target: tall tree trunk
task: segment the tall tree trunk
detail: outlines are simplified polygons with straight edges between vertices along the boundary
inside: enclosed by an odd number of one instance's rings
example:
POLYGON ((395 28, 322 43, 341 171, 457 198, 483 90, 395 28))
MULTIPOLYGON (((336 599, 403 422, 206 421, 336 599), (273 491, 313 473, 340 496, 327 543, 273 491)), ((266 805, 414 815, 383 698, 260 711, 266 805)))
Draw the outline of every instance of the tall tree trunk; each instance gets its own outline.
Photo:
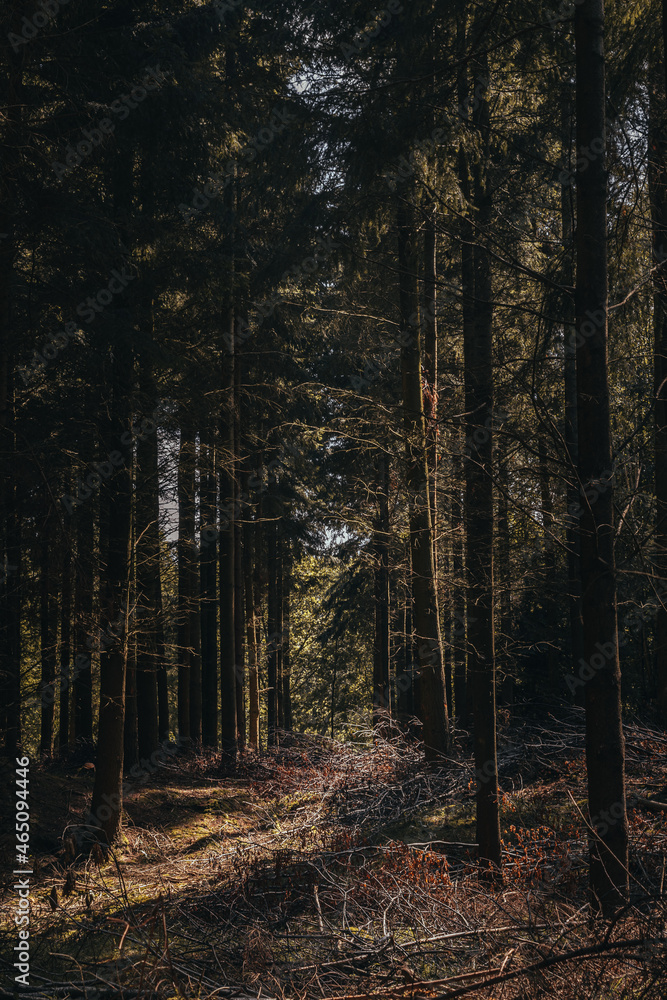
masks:
POLYGON ((429 206, 426 211, 426 219, 424 231, 423 327, 424 343, 423 357, 424 393, 424 403, 426 431, 427 466, 429 478, 429 502, 432 526, 434 572, 436 580, 436 591, 439 598, 438 579, 437 522, 438 502, 437 493, 439 416, 438 411, 438 336, 437 313, 437 231, 436 227, 437 213, 435 206, 429 206))
MULTIPOLYGON (((277 693, 279 658, 278 650, 282 638, 279 634, 279 621, 278 598, 279 593, 277 548, 278 542, 278 529, 277 506, 275 498, 272 494, 268 506, 269 517, 266 522, 265 536, 266 540, 268 585, 267 616, 267 647, 268 707, 267 736, 268 746, 274 746, 277 742, 278 716, 278 702, 277 693)), ((271 475, 270 488, 274 492, 276 488, 275 478, 271 475)))
POLYGON ((237 353, 234 364, 234 455, 237 472, 234 483, 234 498, 236 511, 234 529, 234 634, 237 730, 237 744, 240 751, 244 748, 246 740, 246 720, 245 699, 246 677, 245 654, 245 612, 243 562, 243 549, 244 523, 241 513, 240 473, 242 461, 241 428, 241 393, 240 395, 242 358, 237 353))
MULTIPOLYGON (((74 738, 77 743, 92 745, 93 739, 92 657, 93 609, 95 582, 95 501, 91 498, 76 510, 76 549, 77 553, 75 583, 75 633, 76 637, 73 694, 74 738)), ((91 434, 87 439, 92 454, 93 438, 91 434)))
POLYGON ((389 472, 388 461, 384 451, 378 450, 376 461, 377 514, 372 547, 374 558, 374 594, 375 616, 373 676, 373 726, 382 721, 383 713, 391 713, 391 696, 389 680, 390 650, 389 617, 390 609, 389 598, 389 507, 388 502, 389 472))
POLYGON ((288 732, 292 731, 293 725, 291 691, 291 597, 292 575, 292 546, 289 538, 283 537, 282 613, 282 681, 283 703, 283 728, 288 732))
POLYGON ((255 548, 255 537, 256 527, 249 514, 244 526, 243 566, 244 574, 244 589, 246 613, 246 642, 248 653, 248 663, 249 743, 254 750, 259 750, 259 701, 257 611, 253 578, 253 564, 256 557, 255 548))
POLYGON ((47 513, 42 528, 40 542, 40 644, 41 674, 40 693, 41 713, 39 753, 45 757, 50 757, 53 751, 56 687, 56 639, 57 605, 54 574, 52 567, 51 527, 47 513))
POLYGON ((71 641, 72 597, 72 577, 71 524, 66 521, 63 534, 62 571, 60 618, 59 717, 58 741, 60 754, 65 753, 70 742, 71 667, 72 646, 71 641))
POLYGON ((452 646, 454 681, 454 706, 459 725, 465 730, 468 725, 469 711, 467 685, 466 654, 466 634, 465 630, 466 612, 464 545, 465 524, 464 520, 463 481, 463 464, 461 452, 460 435, 457 427, 452 459, 453 479, 451 509, 453 591, 452 606, 452 646))
POLYGON ((186 743, 196 738, 196 733, 192 733, 191 700, 192 685, 191 676, 193 661, 193 594, 191 588, 193 580, 192 563, 194 555, 195 503, 194 492, 195 470, 195 434, 191 417, 184 405, 181 415, 180 443, 178 473, 178 722, 180 739, 186 743))
MULTIPOLYGON (((0 76, 0 105, 3 109, 3 151, 0 169, 0 264, 0 513, 3 541, 0 558, 3 581, 0 585, 0 654, 2 665, 0 676, 0 718, 2 722, 4 747, 10 758, 16 756, 21 745, 21 617, 22 607, 20 519, 17 478, 18 474, 14 377, 12 373, 20 348, 13 322, 14 272, 17 249, 15 220, 21 210, 22 200, 17 195, 17 180, 20 176, 20 152, 25 145, 21 124, 24 103, 22 78, 25 55, 5 47, 3 72, 0 76)), ((15 3, 14 10, 5 12, 3 29, 21 32, 20 17, 24 11, 15 3)))
POLYGON ((596 835, 590 837, 590 881, 593 898, 608 911, 628 895, 628 831, 625 798, 624 755, 616 606, 616 583, 614 561, 613 480, 609 478, 612 458, 607 363, 607 223, 606 212, 604 11, 603 0, 585 0, 575 8, 576 72, 576 141, 578 161, 588 163, 577 175, 576 285, 577 389, 579 476, 586 499, 580 521, 584 658, 593 674, 586 683, 586 749, 589 809, 596 835), (601 814, 610 812, 616 821, 602 823, 601 814))
POLYGON ((399 296, 404 345, 401 354, 404 429, 406 446, 407 482, 410 504, 410 533, 414 619, 420 670, 421 715, 426 756, 428 760, 437 760, 449 747, 449 738, 442 645, 433 560, 433 541, 426 456, 426 440, 421 375, 421 349, 413 209, 408 202, 401 200, 398 207, 399 274, 399 296))
POLYGON ((232 347, 225 357, 225 384, 226 396, 222 420, 225 430, 221 455, 221 531, 219 543, 220 577, 220 653, 221 675, 220 683, 222 718, 221 733, 222 749, 229 756, 234 757, 237 749, 237 712, 236 689, 235 624, 235 546, 234 542, 235 520, 234 502, 235 492, 234 397, 233 349, 234 315, 230 308, 229 325, 232 347))
POLYGON ((215 466, 214 425, 210 421, 202 435, 200 467, 201 483, 201 528, 200 561, 202 712, 202 742, 205 747, 218 747, 217 599, 216 575, 217 555, 217 539, 216 522, 217 494, 215 466))
MULTIPOLYGON (((584 655, 580 565, 580 539, 579 522, 580 496, 578 478, 578 437, 576 355, 574 302, 568 293, 563 304, 564 326, 564 434, 568 460, 566 533, 568 580, 568 600, 571 664, 573 676, 577 674, 584 655)), ((570 80, 563 81, 561 157, 564 179, 561 185, 561 228, 563 248, 563 266, 562 285, 572 287, 574 283, 574 257, 573 234, 574 227, 572 190, 569 178, 573 107, 570 80)))
MULTIPOLYGON (((136 561, 135 557, 136 547, 136 507, 133 494, 131 501, 132 505, 131 524, 129 581, 128 590, 128 612, 126 616, 127 629, 126 640, 125 705, 123 762, 125 774, 139 763, 138 744, 137 670, 137 650, 136 633, 133 624, 134 615, 133 608, 136 598, 136 561)), ((130 473, 132 480, 136 482, 136 464, 132 455, 130 473)))
MULTIPOLYGON (((160 668, 165 671, 160 550, 159 471, 158 436, 156 430, 140 437, 137 443, 136 466, 137 485, 136 492, 136 604, 137 638, 136 682, 137 696, 138 749, 140 757, 149 759, 158 746, 160 739, 166 739, 169 727, 167 718, 166 731, 163 737, 159 706, 158 679, 160 668)), ((141 371, 142 386, 141 407, 144 413, 154 412, 157 404, 155 383, 148 358, 142 358, 141 371)))
MULTIPOLYGON (((105 641, 100 656, 100 695, 98 737, 95 778, 91 806, 90 825, 98 829, 97 838, 107 844, 113 843, 120 833, 122 818, 122 787, 124 742, 125 676, 127 661, 127 625, 131 577, 132 487, 133 452, 108 480, 106 488, 107 506, 106 539, 103 534, 104 518, 100 517, 100 551, 106 556, 104 577, 100 587, 100 614, 105 641)), ((112 337, 109 347, 111 370, 109 419, 105 422, 106 438, 101 440, 103 454, 110 454, 131 435, 132 413, 134 319, 131 304, 132 293, 127 291, 118 296, 109 318, 113 320, 112 337)), ((119 145, 114 161, 112 181, 115 220, 125 247, 130 245, 130 228, 133 211, 134 150, 130 142, 119 145)), ((131 21, 131 2, 122 12, 131 21)))
POLYGON ((472 687, 475 760, 477 780, 476 801, 477 837, 481 862, 500 867, 501 859, 496 743, 495 649, 493 575, 494 523, 493 476, 493 389, 492 280, 490 256, 481 241, 491 225, 492 204, 487 169, 489 144, 488 57, 482 56, 474 65, 475 94, 478 100, 473 123, 482 144, 474 161, 472 191, 476 240, 473 254, 474 276, 474 315, 464 328, 464 368, 466 424, 466 554, 468 585, 467 617, 468 669, 472 687))
MULTIPOLYGON (((106 549, 106 569, 100 590, 103 645, 100 656, 100 699, 97 759, 89 825, 98 830, 98 837, 104 843, 112 844, 120 833, 122 810, 122 785, 124 738, 125 678, 127 655, 127 625, 130 579, 131 505, 132 490, 131 460, 127 459, 107 483, 108 509, 109 513, 106 549)), ((111 416, 107 439, 103 444, 109 453, 115 449, 123 437, 131 433, 131 413, 132 357, 129 323, 119 310, 113 348, 111 416)))
MULTIPOLYGON (((649 159, 649 181, 651 201, 654 280, 653 313, 654 335, 654 465, 656 512, 653 571, 659 583, 667 579, 667 80, 667 50, 663 50, 661 59, 653 57, 649 67, 650 115, 649 159)), ((667 728, 667 608, 663 597, 659 602, 655 622, 655 673, 658 715, 662 726, 667 728)), ((667 32, 667 0, 663 0, 663 32, 667 32)))

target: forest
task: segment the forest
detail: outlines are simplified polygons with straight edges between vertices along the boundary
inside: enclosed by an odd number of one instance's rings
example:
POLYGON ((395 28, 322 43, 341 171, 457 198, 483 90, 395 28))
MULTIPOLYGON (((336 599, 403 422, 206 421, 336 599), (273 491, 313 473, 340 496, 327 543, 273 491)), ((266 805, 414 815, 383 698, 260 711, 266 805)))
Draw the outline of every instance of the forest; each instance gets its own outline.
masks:
POLYGON ((402 1000, 475 996, 485 1000, 663 1000, 667 981, 667 0, 348 0, 1 0, 0 34, 0 1000, 402 1000))

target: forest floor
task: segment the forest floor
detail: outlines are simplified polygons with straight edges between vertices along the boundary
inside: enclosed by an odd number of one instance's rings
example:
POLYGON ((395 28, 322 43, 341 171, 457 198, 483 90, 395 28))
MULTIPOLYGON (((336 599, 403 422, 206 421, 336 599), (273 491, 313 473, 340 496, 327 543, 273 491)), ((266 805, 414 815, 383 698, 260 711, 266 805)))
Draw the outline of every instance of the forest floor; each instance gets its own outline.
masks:
MULTIPOLYGON (((418 998, 472 996, 483 998, 661 998, 667 995, 667 812, 636 804, 630 811, 632 904, 609 922, 591 912, 587 891, 588 838, 582 719, 575 714, 567 720, 513 725, 498 740, 504 865, 502 881, 483 877, 475 861, 473 765, 464 740, 440 770, 425 770, 417 746, 397 737, 343 744, 305 737, 285 737, 285 745, 260 755, 246 754, 232 772, 217 753, 175 756, 126 793, 124 839, 107 859, 100 855, 68 861, 61 833, 82 819, 92 791, 93 769, 56 762, 33 765, 31 773, 31 986, 20 994, 36 998, 247 998, 418 998)), ((635 724, 626 728, 628 794, 659 799, 667 785, 667 736, 635 724)), ((12 950, 16 942, 12 834, 1 840, 3 872, 0 900, 0 973, 7 983, 0 997, 13 997, 12 950)), ((1 802, 3 816, 12 802, 1 802)))

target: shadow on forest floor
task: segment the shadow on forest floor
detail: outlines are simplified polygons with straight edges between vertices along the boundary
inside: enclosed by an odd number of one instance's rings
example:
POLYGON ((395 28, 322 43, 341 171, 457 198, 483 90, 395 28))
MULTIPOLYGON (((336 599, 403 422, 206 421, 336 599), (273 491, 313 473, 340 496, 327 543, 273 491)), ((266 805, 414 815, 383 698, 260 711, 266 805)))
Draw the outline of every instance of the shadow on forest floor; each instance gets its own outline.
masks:
MULTIPOLYGON (((664 883, 667 852, 666 813, 630 810, 633 905, 613 924, 593 916, 587 902, 587 839, 582 725, 576 714, 567 721, 517 726, 498 742, 504 865, 502 882, 482 877, 475 860, 473 766, 461 747, 440 769, 426 770, 416 744, 364 734, 355 745, 290 735, 283 746, 260 755, 246 754, 232 773, 216 753, 176 757, 126 793, 124 836, 107 862, 96 863, 91 856, 68 866, 59 834, 82 817, 92 790, 92 770, 55 762, 33 766, 31 773, 31 997, 191 997, 460 996, 469 993, 482 997, 663 997, 667 971, 664 883)), ((667 740, 663 734, 636 726, 626 728, 628 789, 643 796, 667 785, 667 740)), ((11 955, 15 940, 11 837, 3 839, 1 967, 12 981, 11 955)))

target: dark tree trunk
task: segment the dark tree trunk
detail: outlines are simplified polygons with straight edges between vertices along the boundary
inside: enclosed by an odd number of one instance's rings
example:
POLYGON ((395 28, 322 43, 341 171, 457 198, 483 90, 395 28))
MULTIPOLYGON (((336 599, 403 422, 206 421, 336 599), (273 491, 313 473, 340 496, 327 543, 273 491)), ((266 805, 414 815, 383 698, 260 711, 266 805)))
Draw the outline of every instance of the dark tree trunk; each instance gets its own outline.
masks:
POLYGON ((373 676, 373 726, 377 725, 383 718, 383 713, 391 713, 391 694, 389 682, 390 652, 389 616, 390 612, 389 575, 389 507, 388 503, 389 473, 388 459, 383 451, 378 451, 376 465, 377 514, 372 547, 374 558, 374 594, 375 618, 373 676))
MULTIPOLYGON (((234 398, 233 349, 225 357, 225 384, 226 396, 223 415, 224 430, 221 453, 221 512, 219 548, 220 572, 220 654, 221 674, 220 683, 222 718, 221 733, 222 749, 229 756, 234 757, 237 749, 237 716, 235 638, 235 546, 234 542, 235 520, 234 502, 235 492, 235 453, 233 416, 234 408, 234 398)), ((234 316, 230 309, 229 326, 233 344, 234 316)))
MULTIPOLYGON (((135 505, 133 505, 133 513, 131 524, 129 581, 128 590, 128 612, 126 616, 126 640, 125 703, 123 764, 126 775, 139 762, 138 744, 137 672, 137 652, 136 633, 131 624, 132 609, 136 599, 136 561, 134 557, 136 546, 135 518, 134 513, 135 505)), ((136 463, 131 459, 131 479, 136 482, 136 463)))
MULTIPOLYGON (((75 583, 75 606, 76 654, 74 664, 73 704, 74 724, 74 738, 78 743, 93 744, 92 663, 93 606, 95 579, 95 555, 94 551, 95 519, 95 506, 92 498, 76 510, 77 553, 75 583)), ((88 440, 92 452, 93 440, 91 435, 88 440)))
POLYGON ((234 632, 237 738, 237 745, 240 751, 244 748, 246 741, 246 720, 245 699, 246 677, 245 652, 245 612, 243 562, 243 546, 244 524, 241 508, 241 495, 239 477, 241 465, 241 431, 240 410, 241 358, 237 354, 234 365, 234 453, 237 472, 234 484, 234 493, 235 509, 238 513, 235 517, 234 530, 234 632))
POLYGON ((60 753, 66 752, 70 742, 71 665, 72 646, 71 639, 72 597, 72 571, 71 530, 70 522, 66 522, 63 533, 62 574, 60 612, 60 622, 59 719, 58 741, 60 753))
POLYGON ((291 649, 290 645, 291 621, 292 550, 291 543, 288 538, 283 538, 282 607, 282 677, 283 709, 283 728, 290 733, 293 727, 291 692, 291 649))
POLYGON ((55 591, 55 578, 52 566, 52 554, 50 541, 51 527, 48 514, 42 527, 40 543, 40 644, 41 672, 40 695, 41 713, 39 753, 45 757, 50 757, 53 751, 56 690, 56 665, 57 649, 56 644, 57 598, 55 591))
MULTIPOLYGON (((278 652, 281 639, 278 629, 279 614, 278 607, 278 597, 279 593, 277 548, 278 524, 275 498, 271 497, 271 503, 267 505, 269 516, 266 522, 265 534, 266 540, 268 586, 267 613, 267 651, 268 705, 267 738, 269 747, 276 745, 278 724, 278 703, 277 694, 278 672, 278 652)), ((275 489, 275 479, 270 486, 275 489)))
POLYGON ((467 616, 468 668, 472 688, 475 758, 477 781, 476 806, 479 855, 482 862, 500 868, 501 858, 496 746, 495 655, 493 575, 494 523, 493 470, 493 391, 492 280, 490 256, 481 241, 490 228, 492 205, 487 170, 489 135, 488 76, 488 57, 475 64, 476 109, 473 123, 482 144, 474 162, 472 191, 476 241, 473 248, 474 284, 474 315, 464 328, 464 366, 466 426, 466 555, 468 585, 467 616))
POLYGON ((184 406, 181 417, 178 475, 178 716, 179 736, 184 743, 196 738, 196 733, 191 732, 192 714, 191 708, 193 652, 193 595, 192 591, 193 573, 195 514, 194 484, 195 476, 195 440, 194 429, 190 415, 184 406))
MULTIPOLYGON (((15 757, 21 747, 21 619, 22 607, 20 517, 18 502, 18 474, 14 375, 12 371, 21 351, 13 321, 14 271, 17 248, 15 225, 22 201, 17 195, 17 180, 21 175, 20 152, 26 143, 22 136, 23 94, 22 68, 25 63, 24 54, 11 51, 6 45, 3 72, 0 76, 0 105, 3 109, 3 149, 0 170, 0 264, 0 512, 3 540, 0 556, 6 574, 0 586, 0 715, 3 743, 9 757, 15 757)), ((15 12, 6 16, 5 26, 21 35, 20 16, 23 12, 15 5, 15 12)))
MULTIPOLYGON (((661 60, 654 58, 650 67, 650 113, 649 174, 652 220, 654 282, 653 311, 654 343, 654 450, 656 518, 653 571, 659 585, 667 578, 667 88, 667 50, 663 49, 661 60)), ((661 724, 667 728, 667 606, 662 595, 657 609, 655 623, 655 675, 658 715, 661 724)), ((662 1, 663 33, 667 31, 667 0, 662 1)))
MULTIPOLYGON (((130 578, 131 511, 132 487, 130 458, 124 463, 107 483, 108 509, 109 513, 106 552, 106 570, 101 586, 100 597, 103 641, 100 659, 100 699, 97 761, 89 825, 97 830, 100 841, 110 844, 116 840, 121 829, 124 733, 125 679, 127 652, 127 624, 130 578)), ((113 348, 111 420, 107 440, 103 443, 108 453, 114 450, 123 437, 130 433, 131 417, 132 354, 130 344, 130 332, 121 313, 117 318, 116 337, 113 348)))
POLYGON ((597 834, 590 839, 590 881, 593 898, 607 911, 626 898, 628 890, 628 831, 625 801, 624 752, 621 704, 621 681, 618 649, 614 552, 612 457, 607 364, 607 221, 606 210, 604 10, 602 0, 585 0, 575 8, 577 155, 588 167, 577 174, 576 288, 577 392, 579 476, 585 498, 580 521, 584 658, 592 676, 586 682, 586 748, 589 810, 597 834), (610 810, 616 821, 604 824, 599 817, 610 810))
MULTIPOLYGON (((166 731, 163 737, 159 716, 158 678, 160 669, 165 669, 160 562, 158 436, 156 430, 140 438, 137 444, 136 469, 137 482, 136 495, 136 584, 137 654, 136 670, 138 747, 140 757, 148 759, 157 748, 160 740, 168 737, 168 705, 166 731)), ((157 403, 155 386, 149 360, 144 358, 142 362, 142 410, 146 413, 154 412, 157 403)))
POLYGON ((442 644, 433 560, 433 542, 426 457, 426 441, 421 376, 421 338, 420 334, 413 215, 412 207, 401 200, 398 212, 398 224, 400 283, 399 287, 401 318, 403 330, 402 371, 403 407, 407 470, 407 486, 410 496, 410 530, 414 621, 420 669, 421 716, 423 724, 423 737, 427 759, 435 760, 448 750, 449 739, 442 644))
POLYGON ((453 591, 452 604, 452 647, 454 682, 454 706, 459 725, 465 729, 468 725, 469 712, 467 690, 466 651, 466 635, 465 631, 466 609, 464 549, 464 507, 462 491, 463 469, 462 457, 460 453, 460 437, 457 430, 456 440, 452 458, 453 477, 451 509, 453 591))
MULTIPOLYGON (((568 603, 572 674, 576 676, 584 656, 580 564, 580 556, 578 458, 577 390, 574 301, 568 294, 563 304, 564 318, 564 433, 568 464, 566 537, 568 580, 568 603)), ((568 179, 561 184, 561 224, 563 248, 563 286, 572 287, 574 283, 573 210, 572 189, 568 179)), ((565 81, 562 103, 562 121, 561 160, 563 171, 570 171, 573 112, 570 81, 565 81)), ((580 699, 575 688, 575 699, 583 705, 583 695, 580 699)))

